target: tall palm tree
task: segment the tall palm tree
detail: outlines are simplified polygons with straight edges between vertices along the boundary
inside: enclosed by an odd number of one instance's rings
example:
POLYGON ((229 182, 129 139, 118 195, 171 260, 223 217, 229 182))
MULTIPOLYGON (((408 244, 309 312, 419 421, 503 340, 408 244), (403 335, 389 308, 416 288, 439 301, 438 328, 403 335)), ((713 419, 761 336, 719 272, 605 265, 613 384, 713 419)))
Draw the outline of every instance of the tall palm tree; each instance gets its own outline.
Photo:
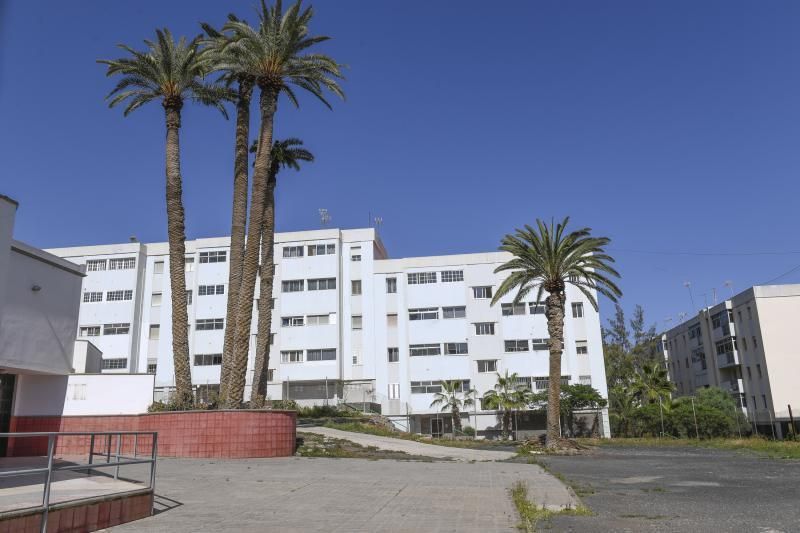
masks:
POLYGON ((130 56, 112 60, 98 60, 107 66, 107 76, 121 75, 121 79, 107 97, 111 108, 123 103, 125 117, 143 105, 155 101, 160 101, 164 109, 166 122, 166 196, 169 251, 169 267, 171 291, 173 355, 177 401, 184 406, 190 406, 193 401, 187 327, 188 321, 185 279, 185 219, 182 198, 182 179, 180 171, 180 155, 179 132, 181 125, 181 110, 186 99, 215 107, 227 118, 223 102, 229 99, 230 93, 225 88, 203 81, 209 70, 208 60, 199 47, 199 38, 188 41, 183 37, 176 43, 168 29, 156 31, 157 41, 145 40, 147 51, 138 51, 126 45, 118 45, 130 56))
MULTIPOLYGON (((236 102, 236 123, 234 148, 233 193, 229 263, 229 277, 222 364, 220 380, 220 397, 224 401, 227 391, 227 380, 233 361, 232 353, 235 335, 238 298, 241 283, 246 233, 249 172, 248 165, 249 161, 248 146, 249 140, 251 99, 255 83, 255 76, 243 68, 236 56, 237 48, 229 46, 239 35, 235 34, 227 34, 206 23, 200 23, 207 36, 204 42, 214 68, 218 65, 227 65, 221 79, 228 86, 235 85, 237 89, 236 102)), ((228 15, 228 21, 239 22, 235 15, 228 15)))
POLYGON ((486 392, 484 396, 484 406, 502 411, 502 438, 508 439, 511 423, 512 410, 522 408, 527 405, 527 388, 519 385, 517 372, 509 374, 507 370, 504 375, 497 373, 497 380, 493 389, 486 392))
POLYGON ((240 407, 243 399, 250 335, 254 292, 259 266, 260 238, 268 186, 274 119, 280 94, 285 94, 291 103, 298 105, 295 88, 305 89, 330 107, 325 97, 326 90, 343 98, 343 93, 336 80, 341 77, 341 66, 327 55, 306 52, 313 45, 325 41, 329 37, 309 35, 308 25, 314 15, 311 8, 302 8, 299 0, 284 12, 280 0, 270 8, 261 0, 258 30, 241 21, 229 21, 223 28, 236 37, 229 45, 236 52, 231 54, 230 63, 221 62, 216 67, 223 70, 242 70, 252 74, 260 91, 260 128, 252 182, 251 201, 240 290, 237 306, 237 314, 232 366, 228 377, 226 407, 240 407))
POLYGON ((646 404, 657 403, 661 400, 668 398, 673 390, 673 385, 669 378, 667 370, 664 365, 657 362, 653 362, 648 364, 643 365, 640 371, 636 372, 631 387, 634 396, 638 397, 642 404, 646 404))
POLYGON ((561 436, 560 420, 561 359, 563 351, 564 322, 567 284, 573 285, 585 296, 594 309, 598 308, 595 291, 614 301, 621 296, 621 291, 610 278, 620 276, 611 265, 614 261, 603 249, 611 240, 605 237, 592 237, 590 228, 584 228, 567 233, 566 229, 569 221, 568 217, 556 225, 551 221, 549 225, 538 219, 536 228, 527 225, 512 235, 505 235, 500 248, 514 257, 496 269, 494 273, 511 272, 501 284, 492 301, 493 305, 512 290, 518 289, 513 302, 518 303, 532 291, 536 289, 536 304, 540 303, 546 291, 545 312, 548 325, 550 354, 547 421, 547 447, 557 447, 561 436))
MULTIPOLYGON (((263 407, 266 395, 269 359, 272 315, 272 300, 274 273, 274 235, 275 231, 274 216, 275 205, 274 194, 277 183, 277 176, 282 168, 289 168, 299 171, 301 162, 313 162, 314 158, 313 154, 302 146, 303 142, 295 138, 275 141, 272 148, 264 214, 262 222, 261 245, 261 259, 256 354, 254 365, 254 377, 251 390, 251 408, 263 407)), ((257 150, 257 146, 254 142, 251 152, 257 150)))
POLYGON ((441 407, 442 412, 450 411, 452 417, 452 421, 454 432, 461 432, 462 428, 460 413, 461 409, 474 405, 474 398, 475 390, 472 389, 462 392, 462 380, 443 380, 441 384, 442 391, 435 393, 434 398, 429 407, 441 407))

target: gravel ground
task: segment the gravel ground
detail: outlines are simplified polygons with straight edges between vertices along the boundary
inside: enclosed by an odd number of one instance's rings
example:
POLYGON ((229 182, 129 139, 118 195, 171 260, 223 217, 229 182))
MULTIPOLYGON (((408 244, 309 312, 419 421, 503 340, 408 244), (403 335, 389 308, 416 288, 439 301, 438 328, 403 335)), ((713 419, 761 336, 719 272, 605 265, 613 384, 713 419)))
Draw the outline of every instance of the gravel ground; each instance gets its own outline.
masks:
POLYGON ((595 516, 558 516, 543 526, 555 531, 628 532, 800 532, 800 461, 764 459, 751 454, 696 448, 604 447, 589 455, 560 457, 549 455, 538 460, 550 470, 570 482, 583 502, 594 511, 595 516))

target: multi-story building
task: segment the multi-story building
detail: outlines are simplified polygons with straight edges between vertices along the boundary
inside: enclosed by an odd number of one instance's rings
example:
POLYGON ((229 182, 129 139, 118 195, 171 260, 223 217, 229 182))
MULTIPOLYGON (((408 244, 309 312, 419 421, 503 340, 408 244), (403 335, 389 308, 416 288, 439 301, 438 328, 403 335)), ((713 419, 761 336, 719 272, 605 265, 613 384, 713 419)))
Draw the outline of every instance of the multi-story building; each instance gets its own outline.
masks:
MULTIPOLYGON (((514 372, 535 391, 548 388, 548 336, 543 305, 528 301, 512 306, 513 294, 491 307, 491 297, 503 278, 493 270, 510 257, 502 252, 398 259, 389 259, 382 242, 372 228, 347 230, 330 229, 276 234, 274 291, 272 302, 255 302, 247 386, 251 384, 258 305, 274 306, 267 395, 272 399, 293 399, 303 404, 344 402, 372 408, 417 432, 436 434, 449 431, 450 419, 430 406, 441 380, 458 379, 481 396, 496 383, 497 372, 514 372)), ((52 253, 88 267, 81 300, 79 336, 88 337, 103 351, 105 370, 156 374, 157 398, 173 386, 169 268, 167 244, 128 244, 52 249, 52 253)), ((201 393, 218 388, 224 334, 228 275, 228 237, 186 241, 186 269, 193 382, 201 393)), ((562 382, 590 384, 607 396, 599 316, 581 293, 569 287, 562 382)), ((484 429, 498 426, 497 416, 479 403, 465 415, 464 424, 484 429)), ((526 414, 518 427, 531 429, 542 421, 526 414)), ((604 433, 608 435, 607 412, 599 416, 604 433)))
POLYGON ((671 379, 675 384, 677 396, 691 396, 699 388, 713 386, 723 388, 731 393, 752 424, 755 431, 779 437, 787 434, 791 408, 800 409, 800 388, 796 385, 800 369, 794 336, 796 326, 795 319, 800 316, 800 285, 754 286, 721 303, 701 310, 698 315, 663 333, 661 343, 671 379))

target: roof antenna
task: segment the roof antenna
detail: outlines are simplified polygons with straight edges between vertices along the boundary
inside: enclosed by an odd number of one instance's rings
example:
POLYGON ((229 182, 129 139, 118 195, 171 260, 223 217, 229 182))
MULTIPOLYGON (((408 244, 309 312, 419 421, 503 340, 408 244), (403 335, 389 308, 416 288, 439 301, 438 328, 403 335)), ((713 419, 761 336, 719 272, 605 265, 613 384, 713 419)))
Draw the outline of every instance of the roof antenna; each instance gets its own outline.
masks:
POLYGON ((373 220, 376 233, 378 233, 382 224, 383 224, 383 218, 380 216, 375 216, 373 220))
POLYGON ((331 221, 331 217, 329 214, 328 210, 324 208, 319 208, 321 209, 318 209, 321 224, 323 228, 327 226, 327 224, 331 221))
POLYGON ((732 280, 727 280, 725 281, 724 282, 724 286, 728 288, 730 292, 731 297, 733 297, 734 296, 733 291, 733 287, 732 289, 733 284, 732 280))

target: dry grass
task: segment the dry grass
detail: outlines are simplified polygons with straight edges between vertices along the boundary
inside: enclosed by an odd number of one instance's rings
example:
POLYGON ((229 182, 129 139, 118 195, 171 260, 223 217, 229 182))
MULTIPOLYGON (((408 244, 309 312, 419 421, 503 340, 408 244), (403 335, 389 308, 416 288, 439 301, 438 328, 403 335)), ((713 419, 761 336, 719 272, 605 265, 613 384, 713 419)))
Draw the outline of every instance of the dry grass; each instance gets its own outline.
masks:
POLYGON ((750 438, 706 439, 682 439, 666 438, 662 439, 652 438, 621 438, 584 440, 583 443, 602 446, 607 445, 663 447, 668 446, 700 447, 727 450, 749 452, 765 457, 781 459, 800 459, 800 441, 774 441, 757 437, 750 438))

